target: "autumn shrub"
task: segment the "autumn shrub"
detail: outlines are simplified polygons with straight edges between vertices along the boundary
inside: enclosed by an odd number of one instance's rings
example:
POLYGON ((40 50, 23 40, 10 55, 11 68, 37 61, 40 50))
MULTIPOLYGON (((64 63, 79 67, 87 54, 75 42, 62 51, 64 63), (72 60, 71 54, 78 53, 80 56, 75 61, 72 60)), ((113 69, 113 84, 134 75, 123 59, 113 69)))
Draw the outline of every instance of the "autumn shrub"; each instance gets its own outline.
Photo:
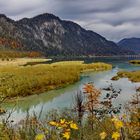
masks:
POLYGON ((14 58, 12 59, 17 58, 25 58, 23 57, 36 58, 44 56, 39 52, 31 51, 24 51, 10 50, 0 50, 0 58, 6 61, 8 57, 9 58, 14 58))

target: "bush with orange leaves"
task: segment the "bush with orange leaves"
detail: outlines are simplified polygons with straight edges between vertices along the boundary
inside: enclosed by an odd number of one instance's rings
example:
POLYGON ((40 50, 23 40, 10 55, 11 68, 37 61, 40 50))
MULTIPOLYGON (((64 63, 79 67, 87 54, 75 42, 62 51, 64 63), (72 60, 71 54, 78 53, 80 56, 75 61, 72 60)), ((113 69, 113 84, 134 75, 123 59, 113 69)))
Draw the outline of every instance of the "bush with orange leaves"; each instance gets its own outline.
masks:
POLYGON ((96 88, 95 87, 92 83, 87 83, 89 84, 85 84, 83 88, 83 92, 86 96, 85 109, 91 114, 88 116, 90 120, 91 127, 93 130, 93 120, 95 117, 94 110, 99 104, 99 98, 101 94, 101 92, 96 88))
POLYGON ((96 88, 93 84, 89 83, 87 84, 85 84, 83 90, 85 91, 83 91, 85 95, 86 93, 87 98, 86 105, 85 105, 87 109, 91 112, 93 112, 96 106, 97 107, 99 104, 99 98, 101 94, 101 91, 96 88))

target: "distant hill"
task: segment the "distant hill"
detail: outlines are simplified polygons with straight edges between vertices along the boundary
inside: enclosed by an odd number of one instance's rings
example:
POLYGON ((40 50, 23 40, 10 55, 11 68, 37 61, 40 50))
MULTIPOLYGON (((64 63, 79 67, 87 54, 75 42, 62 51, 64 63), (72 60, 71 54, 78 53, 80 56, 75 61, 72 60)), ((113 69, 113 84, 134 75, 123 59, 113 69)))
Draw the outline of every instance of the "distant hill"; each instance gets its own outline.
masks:
POLYGON ((94 56, 92 55, 99 56, 105 55, 107 56, 118 55, 122 55, 133 54, 133 52, 132 51, 128 51, 118 46, 113 42, 106 39, 100 35, 92 31, 86 30, 77 24, 71 21, 68 21, 62 20, 58 17, 54 16, 56 15, 46 13, 32 18, 24 18, 18 21, 15 21, 1 14, 0 17, 0 39, 3 40, 9 40, 11 41, 7 45, 0 43, 1 48, 6 49, 7 47, 12 49, 26 51, 37 51, 42 53, 47 56, 94 56), (8 46, 13 42, 11 40, 13 40, 14 45, 12 44, 14 46, 8 46))
POLYGON ((124 39, 120 41, 116 44, 119 44, 117 45, 123 48, 124 49, 131 50, 129 51, 134 51, 136 54, 140 54, 140 38, 128 38, 124 39))

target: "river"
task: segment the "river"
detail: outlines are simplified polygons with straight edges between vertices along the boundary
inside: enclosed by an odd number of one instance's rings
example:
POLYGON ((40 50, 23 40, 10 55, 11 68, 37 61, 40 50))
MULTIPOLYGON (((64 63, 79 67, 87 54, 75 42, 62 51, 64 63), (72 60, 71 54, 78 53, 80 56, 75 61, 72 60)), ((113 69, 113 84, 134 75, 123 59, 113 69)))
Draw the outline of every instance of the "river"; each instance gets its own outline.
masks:
POLYGON ((5 107, 7 111, 7 112, 6 116, 14 107, 14 111, 9 119, 14 120, 14 122, 19 122, 20 120, 25 118, 27 114, 27 109, 30 115, 32 115, 35 111, 36 114, 39 114, 42 108, 42 119, 50 110, 55 109, 61 109, 67 107, 72 107, 74 103, 74 98, 75 92, 76 94, 78 90, 82 90, 83 85, 89 82, 93 82, 96 87, 100 89, 108 87, 111 83, 112 83, 115 88, 118 89, 122 89, 122 91, 118 98, 114 101, 114 104, 123 104, 127 103, 136 92, 136 87, 140 86, 140 83, 133 83, 129 81, 125 78, 123 78, 117 81, 114 81, 110 80, 118 71, 123 70, 133 71, 134 70, 140 70, 140 66, 135 66, 128 63, 128 60, 116 59, 106 58, 100 59, 91 59, 87 60, 87 59, 84 61, 89 63, 95 61, 99 61, 111 63, 113 65, 113 69, 108 71, 100 72, 88 72, 81 75, 81 80, 78 82, 74 84, 68 86, 64 88, 54 90, 44 93, 38 94, 40 95, 35 95, 23 98, 22 100, 16 102, 12 102, 4 104, 4 108, 5 107))

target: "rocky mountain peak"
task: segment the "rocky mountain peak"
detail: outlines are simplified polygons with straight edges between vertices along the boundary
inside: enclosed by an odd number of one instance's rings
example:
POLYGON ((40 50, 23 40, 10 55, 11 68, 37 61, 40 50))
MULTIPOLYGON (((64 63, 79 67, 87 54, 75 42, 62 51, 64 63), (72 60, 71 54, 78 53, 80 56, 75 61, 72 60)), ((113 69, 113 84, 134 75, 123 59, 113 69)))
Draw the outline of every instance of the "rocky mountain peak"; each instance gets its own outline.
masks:
MULTIPOLYGON (((79 56, 85 56, 108 55, 106 56, 115 55, 120 55, 132 53, 132 52, 127 51, 119 47, 113 42, 106 40, 105 38, 98 34, 92 31, 88 31, 77 24, 71 21, 62 20, 58 17, 52 14, 45 13, 34 17, 32 18, 24 18, 20 20, 15 22, 8 18, 2 22, 4 23, 0 25, 0 35, 1 35, 6 38, 7 37, 12 38, 22 43, 23 49, 33 51, 38 51, 43 53, 47 56, 79 56)), ((4 14, 3 17, 5 17, 4 14)))

